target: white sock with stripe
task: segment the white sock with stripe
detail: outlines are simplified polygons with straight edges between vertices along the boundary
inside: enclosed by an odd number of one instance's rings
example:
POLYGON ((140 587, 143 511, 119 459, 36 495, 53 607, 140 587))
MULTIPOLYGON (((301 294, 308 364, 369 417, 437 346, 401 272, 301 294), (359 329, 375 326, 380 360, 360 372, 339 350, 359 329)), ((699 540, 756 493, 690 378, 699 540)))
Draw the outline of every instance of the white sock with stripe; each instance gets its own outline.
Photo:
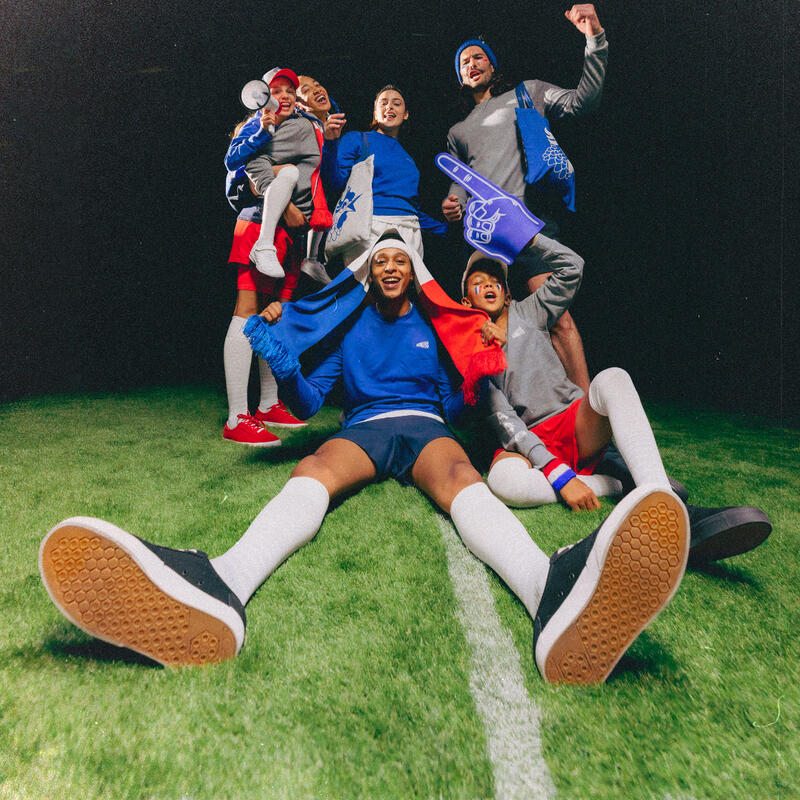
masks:
POLYGON ((473 554, 496 572, 520 600, 533 618, 538 607, 549 569, 549 557, 535 544, 522 524, 507 507, 494 496, 482 481, 462 489, 451 502, 450 516, 464 544, 473 554))
POLYGON ((321 482, 309 477, 293 477, 288 480, 281 492, 268 503, 251 524, 243 536, 227 552, 211 561, 214 568, 244 605, 257 589, 276 568, 294 552, 313 538, 322 523, 329 504, 329 494, 321 482))
MULTIPOLYGON (((488 486, 495 495, 509 506, 523 508, 532 507, 557 502, 557 495, 545 476, 540 470, 532 468, 521 458, 503 458, 496 462, 489 472, 487 479, 488 486)), ((622 484, 610 476, 594 474, 577 476, 598 496, 610 496, 622 494, 622 484)))

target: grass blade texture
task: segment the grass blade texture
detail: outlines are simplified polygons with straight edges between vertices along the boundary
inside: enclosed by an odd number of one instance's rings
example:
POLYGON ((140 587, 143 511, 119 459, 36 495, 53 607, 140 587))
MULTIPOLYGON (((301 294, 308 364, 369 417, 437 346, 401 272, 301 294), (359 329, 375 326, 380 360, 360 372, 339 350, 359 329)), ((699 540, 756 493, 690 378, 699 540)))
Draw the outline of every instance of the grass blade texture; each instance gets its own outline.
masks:
MULTIPOLYGON (((210 668, 165 670, 124 651, 91 639, 62 619, 40 582, 37 566, 38 543, 49 528, 72 514, 99 516, 160 545, 201 548, 213 556, 226 550, 283 484, 297 461, 337 428, 338 409, 325 408, 306 429, 282 435, 284 446, 260 452, 222 440, 224 398, 212 388, 184 388, 115 395, 75 395, 0 405, 0 553, 2 557, 0 649, 0 798, 155 798, 483 798, 499 796, 486 725, 471 691, 473 659, 451 580, 438 512, 418 491, 389 480, 334 505, 315 539, 281 566, 249 603, 247 644, 236 660, 210 668)), ((673 602, 631 648, 606 685, 587 689, 548 686, 538 677, 531 654, 532 624, 524 609, 492 573, 487 577, 501 627, 517 653, 525 687, 536 710, 550 795, 565 798, 743 798, 795 796, 800 782, 798 743, 798 558, 800 464, 795 433, 754 418, 661 406, 648 408, 668 472, 690 487, 690 502, 705 505, 754 504, 770 514, 775 530, 761 549, 688 574, 673 602)), ((592 531, 613 505, 603 500, 603 511, 575 515, 559 506, 516 512, 544 550, 551 551, 592 531)))

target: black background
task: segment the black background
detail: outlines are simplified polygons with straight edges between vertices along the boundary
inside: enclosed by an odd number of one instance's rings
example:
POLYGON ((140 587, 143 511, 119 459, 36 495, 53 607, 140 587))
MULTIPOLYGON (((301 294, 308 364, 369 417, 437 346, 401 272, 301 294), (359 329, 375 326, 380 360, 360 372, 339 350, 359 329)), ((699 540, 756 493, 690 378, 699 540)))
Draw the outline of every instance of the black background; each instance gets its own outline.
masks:
MULTIPOLYGON (((437 216, 447 183, 432 165, 455 115, 454 50, 463 39, 483 33, 511 81, 536 77, 567 87, 575 87, 582 67, 583 38, 562 15, 567 5, 555 2, 306 3, 301 5, 117 2, 11 4, 2 0, 0 153, 2 261, 0 284, 0 399, 76 390, 112 390, 157 384, 222 383, 222 343, 235 300, 235 276, 226 263, 235 219, 224 198, 222 160, 231 130, 244 114, 237 100, 242 84, 278 64, 318 77, 348 114, 349 130, 368 125, 374 92, 389 81, 405 88, 411 116, 403 141, 420 166, 422 208, 437 216)), ((611 364, 629 369, 644 398, 697 404, 797 421, 798 412, 796 297, 797 163, 793 150, 798 74, 788 46, 797 38, 798 18, 786 2, 598 4, 611 47, 602 107, 590 116, 552 126, 578 171, 578 214, 564 240, 586 258, 585 280, 573 310, 583 336, 592 374, 611 364)), ((433 274, 448 266, 440 247, 429 252, 433 274)))

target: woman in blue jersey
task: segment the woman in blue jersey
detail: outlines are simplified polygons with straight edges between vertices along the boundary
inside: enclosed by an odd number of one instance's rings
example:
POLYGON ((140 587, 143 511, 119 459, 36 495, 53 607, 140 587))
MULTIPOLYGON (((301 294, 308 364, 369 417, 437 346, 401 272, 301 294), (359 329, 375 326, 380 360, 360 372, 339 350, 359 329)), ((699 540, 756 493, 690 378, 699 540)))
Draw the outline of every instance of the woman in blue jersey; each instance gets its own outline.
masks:
MULTIPOLYGON (((409 116, 404 96, 396 86, 387 85, 378 92, 375 100, 371 130, 366 135, 369 152, 374 158, 372 235, 370 241, 350 249, 343 254, 344 262, 348 264, 372 246, 387 229, 402 229, 410 238, 418 252, 422 254, 421 229, 444 237, 447 230, 446 223, 439 222, 420 210, 418 201, 419 183, 419 172, 414 161, 398 140, 400 129, 409 116)), ((352 167, 360 160, 362 151, 362 134, 358 132, 341 133, 346 121, 343 114, 332 114, 326 123, 321 170, 324 182, 335 192, 340 193, 347 183, 352 167)))
MULTIPOLYGON (((40 571, 51 598, 66 617, 93 636, 133 649, 165 665, 191 665, 232 659, 245 643, 246 603, 276 568, 317 534, 332 503, 370 484, 392 478, 417 487, 450 517, 465 546, 492 569, 516 595, 533 619, 535 661, 546 681, 590 684, 604 681, 633 640, 671 599, 683 575, 688 547, 686 511, 665 481, 636 488, 590 536, 548 557, 513 513, 489 491, 444 420, 456 422, 465 404, 439 359, 436 336, 409 295, 415 271, 424 266, 414 248, 399 238, 382 239, 365 257, 374 299, 339 336, 319 365, 305 376, 297 357, 283 346, 260 316, 248 320, 247 334, 255 350, 269 361, 283 392, 300 416, 316 413, 337 379, 344 381, 345 426, 295 466, 289 479, 232 547, 211 561, 205 553, 170 549, 144 541, 106 521, 89 517, 72 517, 51 530, 40 547, 40 571), (63 569, 64 558, 77 549, 83 553, 113 551, 137 590, 123 592, 97 570, 63 569), (74 601, 75 586, 92 588, 85 602, 74 601), (626 549, 650 555, 626 559, 626 549), (163 623, 165 607, 178 622, 163 623)), ((649 468, 661 464, 657 449, 644 444, 649 468)))

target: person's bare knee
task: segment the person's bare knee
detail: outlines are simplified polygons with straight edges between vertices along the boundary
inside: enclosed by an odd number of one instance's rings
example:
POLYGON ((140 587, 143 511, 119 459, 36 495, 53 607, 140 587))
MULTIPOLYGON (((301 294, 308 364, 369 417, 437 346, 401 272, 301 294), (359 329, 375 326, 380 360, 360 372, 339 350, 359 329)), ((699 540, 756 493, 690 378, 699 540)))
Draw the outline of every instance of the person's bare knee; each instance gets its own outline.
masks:
POLYGON ((331 481, 334 475, 333 470, 329 467, 324 458, 322 458, 315 453, 305 457, 295 466, 290 477, 310 477, 315 479, 327 486, 331 481))
POLYGON ((480 475, 468 460, 464 461, 454 462, 451 466, 449 473, 449 479, 453 488, 452 490, 453 496, 466 487, 482 480, 480 475))
POLYGON ((292 473, 292 477, 311 477, 323 484, 332 499, 341 493, 362 487, 375 478, 376 473, 374 465, 368 456, 358 445, 345 439, 338 438, 326 441, 315 453, 304 458, 297 464, 292 473))
POLYGON ((234 316, 246 318, 259 313, 259 303, 260 299, 257 292, 249 290, 238 290, 234 312, 234 316))
POLYGON ((431 441, 422 451, 412 471, 413 482, 445 511, 449 513, 450 504, 458 492, 470 485, 482 481, 480 476, 470 462, 463 449, 455 440, 445 437, 431 441))

